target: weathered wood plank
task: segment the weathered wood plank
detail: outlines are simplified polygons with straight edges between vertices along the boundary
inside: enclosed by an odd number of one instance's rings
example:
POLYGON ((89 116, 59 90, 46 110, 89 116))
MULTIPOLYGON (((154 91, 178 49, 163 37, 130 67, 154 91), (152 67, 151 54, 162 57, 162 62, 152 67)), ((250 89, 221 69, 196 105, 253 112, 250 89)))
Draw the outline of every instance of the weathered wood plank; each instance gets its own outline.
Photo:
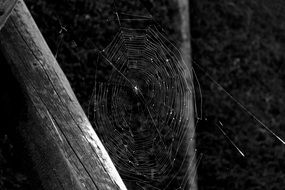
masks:
POLYGON ((191 150, 189 152, 189 158, 191 161, 192 169, 190 173, 189 174, 189 184, 191 184, 191 190, 196 190, 198 189, 196 181, 196 177, 197 170, 196 172, 195 149, 195 135, 194 112, 195 114, 194 105, 194 96, 195 91, 194 89, 192 67, 191 46, 190 25, 190 9, 189 0, 175 0, 177 3, 179 9, 180 29, 180 34, 182 38, 181 44, 180 47, 182 56, 184 61, 188 67, 189 68, 189 72, 185 72, 185 77, 190 85, 192 86, 192 90, 194 93, 192 93, 192 100, 190 100, 190 106, 188 106, 188 111, 187 109, 186 114, 190 116, 190 118, 191 122, 189 122, 188 131, 188 143, 190 143, 191 150))
POLYGON ((0 32, 1 49, 9 63, 14 69, 18 79, 28 99, 29 113, 29 121, 23 130, 24 136, 29 143, 30 150, 41 180, 45 189, 96 189, 101 190, 108 189, 126 189, 120 177, 106 151, 89 122, 77 100, 71 88, 69 83, 43 38, 27 8, 22 0, 18 0, 16 5, 5 25, 0 32))
POLYGON ((3 26, 4 26, 7 19, 11 13, 13 9, 16 4, 17 0, 0 0, 0 31, 3 26))

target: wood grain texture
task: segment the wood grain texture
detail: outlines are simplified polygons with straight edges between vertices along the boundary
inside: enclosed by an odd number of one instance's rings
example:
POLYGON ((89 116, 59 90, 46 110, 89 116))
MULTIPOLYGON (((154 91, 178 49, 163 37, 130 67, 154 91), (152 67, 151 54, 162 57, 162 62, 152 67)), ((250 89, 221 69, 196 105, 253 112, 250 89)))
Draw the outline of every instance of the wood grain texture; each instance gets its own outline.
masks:
POLYGON ((3 26, 4 26, 7 19, 11 13, 13 9, 16 4, 17 0, 0 0, 0 31, 3 26))
POLYGON ((189 0, 175 0, 177 3, 179 9, 180 23, 180 34, 182 38, 182 41, 180 45, 181 54, 184 61, 188 68, 188 72, 184 72, 184 76, 186 79, 189 85, 191 85, 192 89, 191 100, 188 100, 190 105, 188 106, 188 110, 185 111, 186 115, 190 116, 191 120, 191 122, 189 122, 188 131, 188 143, 190 143, 191 150, 189 152, 189 159, 191 160, 192 168, 193 168, 189 174, 189 184, 191 184, 191 190, 196 190, 198 189, 196 179, 197 175, 195 155, 196 155, 195 150, 195 126, 194 120, 195 122, 194 113, 195 113, 194 106, 194 96, 195 91, 194 86, 193 80, 194 81, 192 70, 192 64, 191 47, 190 24, 190 5, 189 0))
POLYGON ((18 0, 16 5, 5 25, 0 32, 1 49, 12 68, 24 91, 28 99, 27 103, 29 108, 29 121, 24 125, 23 134, 29 144, 30 153, 32 157, 44 188, 49 190, 52 189, 84 189, 101 190, 126 189, 120 177, 106 151, 89 122, 77 100, 71 88, 69 83, 47 45, 27 8, 22 0, 18 0))

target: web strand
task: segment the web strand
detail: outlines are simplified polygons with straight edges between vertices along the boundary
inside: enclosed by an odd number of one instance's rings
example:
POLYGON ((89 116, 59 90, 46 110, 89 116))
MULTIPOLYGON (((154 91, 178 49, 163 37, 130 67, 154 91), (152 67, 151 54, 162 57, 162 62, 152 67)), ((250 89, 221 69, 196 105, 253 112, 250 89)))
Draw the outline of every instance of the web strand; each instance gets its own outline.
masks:
POLYGON ((227 139, 235 148, 244 158, 245 156, 245 155, 238 147, 230 138, 221 127, 222 126, 223 126, 221 122, 218 123, 221 125, 216 124, 216 125, 221 132, 227 139))
POLYGON ((256 121, 267 131, 280 141, 282 143, 285 145, 285 141, 282 139, 274 132, 265 124, 250 111, 239 101, 235 98, 221 85, 208 74, 201 66, 194 61, 193 62, 197 67, 200 70, 216 85, 221 89, 241 108, 256 121))
POLYGON ((90 118, 111 157, 124 180, 136 182, 140 188, 148 188, 151 183, 153 189, 165 190, 171 188, 180 180, 180 186, 186 187, 189 183, 189 173, 194 166, 190 161, 192 148, 189 138, 189 134, 191 119, 187 111, 190 107, 194 88, 187 83, 186 74, 188 68, 183 61, 180 54, 176 49, 173 53, 172 44, 163 37, 156 28, 149 27, 145 29, 133 29, 121 27, 121 31, 117 34, 111 43, 99 54, 98 66, 105 69, 101 71, 97 71, 95 82, 95 87, 91 101, 90 118))

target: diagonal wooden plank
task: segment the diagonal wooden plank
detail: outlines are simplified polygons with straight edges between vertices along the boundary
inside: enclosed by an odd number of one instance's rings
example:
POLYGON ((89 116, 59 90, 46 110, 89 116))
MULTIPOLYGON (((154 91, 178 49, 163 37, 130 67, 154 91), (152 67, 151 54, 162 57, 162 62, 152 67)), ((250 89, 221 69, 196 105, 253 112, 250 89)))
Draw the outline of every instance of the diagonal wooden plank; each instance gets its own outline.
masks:
POLYGON ((7 19, 11 13, 17 2, 17 0, 0 0, 0 30, 1 30, 3 26, 4 26, 7 19))
POLYGON ((23 0, 18 0, 14 9, 8 19, 5 25, 0 32, 0 48, 8 62, 13 69, 16 77, 21 85, 26 97, 26 103, 28 106, 27 116, 28 124, 21 127, 23 131, 23 135, 26 140, 41 181, 45 189, 50 190, 54 189, 95 190, 127 190, 105 149, 92 127, 75 96, 66 77, 51 52, 33 19, 23 0))

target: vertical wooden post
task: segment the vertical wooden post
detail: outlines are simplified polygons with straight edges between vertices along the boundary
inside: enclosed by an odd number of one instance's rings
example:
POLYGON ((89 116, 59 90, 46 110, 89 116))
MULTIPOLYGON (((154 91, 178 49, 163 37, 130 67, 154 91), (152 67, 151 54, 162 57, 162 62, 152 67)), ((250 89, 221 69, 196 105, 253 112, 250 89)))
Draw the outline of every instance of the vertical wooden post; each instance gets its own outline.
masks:
MULTIPOLYGON (((182 57, 184 61, 188 67, 190 72, 187 72, 191 75, 189 76, 185 76, 185 77, 190 85, 193 86, 193 80, 191 55, 191 45, 190 24, 190 15, 189 0, 175 0, 177 3, 179 9, 180 29, 182 40, 180 47, 182 55, 182 57)), ((191 190, 196 190, 198 189, 196 181, 196 172, 195 157, 195 132, 194 119, 195 121, 194 114, 195 110, 194 109, 194 96, 193 98, 194 88, 193 90, 191 104, 192 104, 189 109, 189 111, 185 113, 191 114, 191 121, 188 126, 189 134, 188 136, 189 138, 188 142, 191 143, 191 148, 192 148, 189 154, 189 157, 191 160, 193 168, 191 171, 189 179, 189 183, 191 184, 191 190)))
POLYGON ((0 47, 8 62, 14 70, 16 77, 20 83, 27 99, 28 109, 28 120, 22 130, 40 179, 44 188, 48 190, 56 189, 95 190, 125 190, 126 188, 105 149, 93 129, 84 113, 73 92, 68 81, 48 47, 23 0, 18 0, 16 5, 5 25, 0 32, 0 47))

